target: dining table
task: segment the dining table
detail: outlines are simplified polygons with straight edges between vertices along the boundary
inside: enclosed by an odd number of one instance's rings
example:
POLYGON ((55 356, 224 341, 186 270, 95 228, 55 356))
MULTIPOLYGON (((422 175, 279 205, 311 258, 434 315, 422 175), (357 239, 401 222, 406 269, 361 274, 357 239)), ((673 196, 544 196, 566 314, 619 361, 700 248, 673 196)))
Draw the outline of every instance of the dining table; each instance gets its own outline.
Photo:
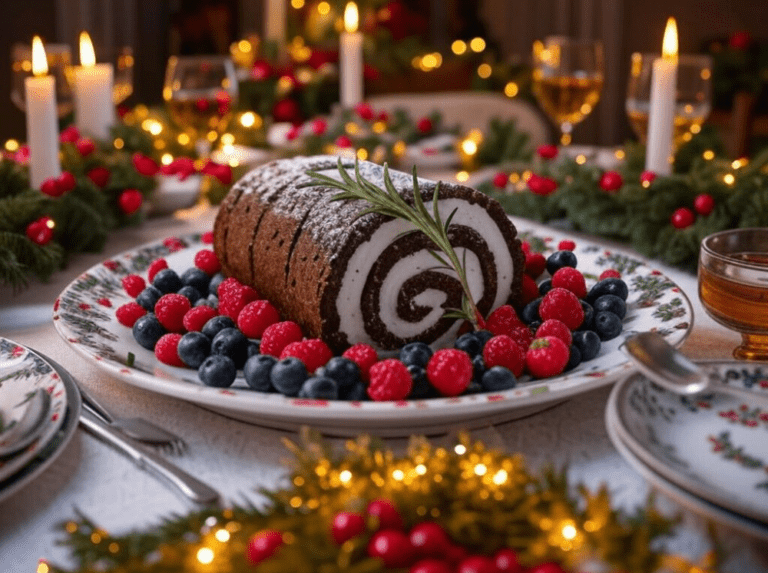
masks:
MULTIPOLYGON (((34 281, 22 290, 0 287, 0 336, 37 350, 63 366, 84 388, 118 416, 146 418, 183 437, 187 445, 185 452, 168 457, 179 467, 219 491, 224 503, 263 502, 259 488, 276 489, 286 485, 286 458, 290 457, 282 439, 297 440, 297 432, 240 421, 191 402, 127 384, 82 356, 61 338, 52 321, 54 302, 68 284, 94 265, 145 243, 168 237, 211 231, 218 207, 204 203, 167 215, 150 217, 140 225, 113 231, 102 252, 76 255, 46 282, 34 281)), ((82 513, 110 533, 122 533, 160 523, 164 517, 190 511, 195 505, 86 431, 78 431, 52 465, 0 504, 0 572, 35 571, 41 559, 68 568, 75 563, 61 542, 65 534, 59 525, 82 513)), ((523 455, 531 468, 567 467, 569 482, 595 490, 605 484, 616 507, 630 512, 645 503, 654 488, 615 448, 606 429, 605 412, 612 385, 607 384, 549 405, 541 411, 515 419, 473 428, 470 435, 490 447, 523 455)), ((729 359, 740 337, 709 318, 698 299, 696 275, 640 256, 624 245, 580 231, 569 230, 571 237, 629 253, 672 279, 693 305, 694 322, 680 349, 691 359, 729 359)), ((697 562, 713 549, 708 519, 658 491, 654 502, 665 514, 682 516, 673 536, 665 541, 667 550, 697 562)), ((722 571, 745 573, 768 571, 768 542, 722 523, 713 524, 725 556, 722 571)), ((448 443, 462 427, 447 423, 443 432, 428 437, 436 443, 448 443)), ((396 451, 405 450, 407 437, 385 438, 387 445, 396 451)), ((342 447, 344 439, 328 437, 333 447, 342 447)), ((517 227, 537 224, 516 219, 517 227)))

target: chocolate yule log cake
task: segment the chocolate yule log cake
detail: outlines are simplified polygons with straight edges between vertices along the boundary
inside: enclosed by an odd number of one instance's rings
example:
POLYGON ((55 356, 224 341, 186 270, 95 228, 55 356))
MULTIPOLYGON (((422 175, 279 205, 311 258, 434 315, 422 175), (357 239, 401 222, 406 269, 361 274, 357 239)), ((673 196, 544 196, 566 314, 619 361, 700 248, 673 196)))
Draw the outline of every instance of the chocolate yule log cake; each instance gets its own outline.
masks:
MULTIPOLYGON (((225 274, 253 287, 278 308, 285 318, 299 323, 307 337, 320 337, 337 352, 355 343, 368 343, 381 350, 393 350, 417 339, 437 347, 451 345, 462 322, 443 314, 462 305, 462 288, 454 271, 442 267, 430 252, 436 245, 422 233, 407 233, 415 228, 405 220, 374 213, 360 214, 370 206, 365 200, 333 200, 340 190, 318 184, 307 172, 315 171, 340 180, 337 156, 317 156, 278 160, 254 169, 233 186, 220 207, 214 227, 214 246, 225 274)), ((465 270, 473 298, 483 316, 499 306, 519 300, 525 259, 515 228, 499 204, 488 196, 464 186, 440 182, 438 196, 439 214, 444 222, 455 210, 447 235, 465 270)), ((409 203, 413 202, 413 176, 390 169, 389 174, 395 189, 409 203)), ((360 176, 380 187, 384 186, 382 165, 359 161, 360 176)), ((431 213, 431 203, 437 183, 419 178, 420 193, 431 213)), ((344 161, 344 168, 354 175, 354 161, 344 161)))

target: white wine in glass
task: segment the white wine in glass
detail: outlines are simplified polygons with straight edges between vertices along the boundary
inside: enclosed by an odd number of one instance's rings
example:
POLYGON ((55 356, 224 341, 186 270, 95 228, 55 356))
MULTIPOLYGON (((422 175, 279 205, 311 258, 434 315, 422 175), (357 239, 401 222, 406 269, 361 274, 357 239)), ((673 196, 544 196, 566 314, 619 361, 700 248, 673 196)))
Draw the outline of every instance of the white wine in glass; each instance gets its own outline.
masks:
POLYGON ((558 127, 560 131, 560 141, 564 146, 571 143, 573 126, 580 122, 592 112, 600 98, 603 85, 603 51, 601 41, 581 40, 560 36, 551 36, 544 40, 535 42, 533 49, 533 92, 543 110, 558 127))

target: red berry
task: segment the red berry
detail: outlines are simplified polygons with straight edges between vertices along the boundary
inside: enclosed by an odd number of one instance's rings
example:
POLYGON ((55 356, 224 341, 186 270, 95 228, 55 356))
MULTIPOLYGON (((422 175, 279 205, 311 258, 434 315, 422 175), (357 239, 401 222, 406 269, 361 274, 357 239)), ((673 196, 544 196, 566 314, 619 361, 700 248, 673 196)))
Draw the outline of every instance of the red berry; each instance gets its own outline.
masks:
POLYGON ((601 273, 598 278, 601 281, 605 279, 606 278, 621 278, 621 273, 618 271, 614 269, 607 269, 601 273))
POLYGON ((310 123, 311 130, 314 135, 319 136, 323 135, 327 130, 327 121, 320 119, 315 119, 310 123))
POLYGON ((255 535, 250 539, 246 548, 246 557, 250 564, 255 565, 272 556, 275 552, 283 543, 282 533, 274 530, 268 530, 255 535))
POLYGON ((527 241, 522 241, 521 244, 521 249, 524 253, 528 253, 531 251, 531 247, 529 242, 527 241))
POLYGON ((268 326, 263 332, 260 344, 260 353, 279 357, 281 352, 289 344, 300 340, 304 337, 300 327, 297 323, 290 321, 283 321, 268 326))
POLYGON ((459 396, 469 385, 473 376, 473 367, 471 359, 466 352, 456 349, 442 349, 435 351, 427 364, 426 373, 429 382, 444 396, 459 396))
POLYGON ((437 559, 422 559, 414 564, 409 570, 409 573, 455 573, 452 567, 448 562, 437 559))
POLYGON ((365 103, 360 103, 355 106, 354 110, 360 118, 367 121, 373 119, 374 115, 373 109, 369 104, 365 103))
POLYGON ((450 546, 451 542, 443 527, 434 522, 426 521, 416 525, 409 531, 409 539, 418 556, 423 557, 440 557, 444 555, 450 546))
POLYGON ((484 556, 475 555, 464 558, 459 564, 456 573, 498 573, 493 560, 484 556))
POLYGON ((331 531, 332 536, 335 542, 340 545, 350 539, 354 538, 365 530, 366 524, 363 516, 359 514, 350 512, 339 512, 333 519, 331 531))
POLYGON ((546 259, 543 254, 534 252, 527 252, 525 256, 525 274, 535 279, 536 279, 543 273, 546 268, 546 259))
POLYGON ((671 224, 678 229, 683 229, 692 225, 695 220, 695 216, 692 210, 686 207, 681 207, 674 211, 670 219, 671 224))
POLYGON ((310 374, 327 363, 333 356, 332 352, 325 342, 318 338, 315 338, 288 343, 281 352, 279 357, 281 360, 290 356, 298 358, 303 362, 307 370, 310 374))
POLYGON ((552 288, 563 288, 572 292, 579 298, 584 298, 587 293, 586 281, 582 273, 573 267, 562 267, 556 271, 552 277, 552 288))
POLYGON ((59 135, 60 142, 65 143, 75 143, 82 136, 76 126, 70 125, 61 131, 59 135))
POLYGON ((568 328, 575 331, 581 324, 584 318, 584 312, 580 302, 574 293, 563 288, 555 287, 546 293, 543 298, 539 307, 539 314, 542 320, 557 319, 565 323, 568 328))
POLYGON ((36 244, 43 246, 52 240, 54 233, 53 229, 54 225, 53 221, 50 217, 44 216, 28 224, 25 231, 27 237, 36 244))
POLYGON ((214 240, 214 236, 212 231, 206 231, 206 232, 202 234, 200 239, 202 243, 207 244, 213 244, 214 240))
POLYGON ((121 282, 124 289, 128 295, 134 298, 146 287, 146 281, 140 276, 135 274, 131 274, 124 277, 121 282))
POLYGON ((110 308, 112 305, 111 301, 108 298, 102 297, 97 300, 97 302, 103 306, 110 308))
POLYGON ((151 262, 148 269, 148 280, 151 284, 154 280, 155 276, 160 270, 167 269, 168 267, 167 261, 163 258, 158 258, 151 262))
POLYGON ((238 290, 244 285, 234 277, 230 277, 225 279, 221 282, 217 288, 217 296, 219 299, 226 298, 229 294, 238 290))
POLYGON ((141 175, 148 177, 153 177, 159 172, 159 166, 153 159, 140 153, 135 153, 132 158, 132 160, 135 170, 141 175))
POLYGON ((259 299, 259 294, 251 287, 244 285, 238 283, 238 287, 229 289, 225 289, 219 297, 219 301, 218 310, 220 314, 228 316, 237 322, 240 313, 248 303, 252 302, 259 299))
POLYGON ((537 148, 537 152, 539 156, 545 159, 551 159, 555 158, 558 154, 558 146, 550 144, 545 144, 547 145, 542 145, 537 148))
POLYGON ((342 353, 342 356, 351 360, 356 363, 360 370, 361 376, 366 383, 369 379, 369 372, 371 367, 378 362, 378 356, 376 351, 369 345, 363 343, 359 343, 349 348, 342 353))
POLYGON ((130 215, 136 212, 141 206, 143 202, 143 196, 137 189, 128 189, 123 191, 118 198, 118 203, 120 208, 125 215, 130 215))
POLYGON ((427 133, 431 132, 433 128, 433 124, 431 120, 426 117, 422 117, 424 118, 419 119, 416 126, 418 131, 422 133, 427 133))
POLYGON ((76 147, 81 155, 84 156, 90 155, 91 153, 95 151, 96 147, 94 143, 91 139, 87 138, 81 138, 75 143, 76 147))
POLYGON ((614 171, 606 171, 600 178, 599 185, 604 191, 609 192, 614 192, 620 189, 623 184, 623 178, 618 172, 614 171))
POLYGON ((369 372, 370 381, 367 390, 368 395, 375 401, 381 401, 402 400, 406 398, 412 389, 412 378, 406 366, 400 361, 393 358, 389 358, 376 363, 370 367, 369 372))
POLYGON ((643 171, 640 176, 640 179, 639 177, 641 183, 646 183, 649 185, 654 181, 657 176, 655 172, 649 171, 643 171))
POLYGON ((558 375, 563 371, 569 360, 569 347, 559 338, 552 336, 548 336, 541 338, 537 338, 531 343, 525 356, 525 365, 529 373, 536 378, 544 378, 558 375))
POLYGON ((546 562, 532 567, 527 570, 527 573, 567 573, 567 571, 557 564, 553 562, 546 562))
POLYGON ((525 364, 525 355, 524 350, 512 337, 505 335, 500 335, 492 338, 486 343, 483 349, 483 359, 487 368, 489 369, 495 366, 503 366, 510 370, 514 375, 518 377, 522 375, 525 364))
POLYGON ((108 184, 111 174, 111 172, 105 167, 95 167, 86 174, 89 179, 96 185, 101 188, 102 188, 108 184))
POLYGON ((221 264, 216 254, 211 249, 202 249, 195 254, 194 261, 194 265, 205 272, 210 276, 214 275, 221 270, 221 264))
POLYGON ((116 317, 119 323, 127 327, 132 328, 136 320, 148 312, 136 302, 130 302, 121 306, 116 309, 116 317))
POLYGON ((569 328, 562 322, 556 319, 550 319, 543 322, 537 329, 535 334, 535 338, 541 338, 547 336, 552 336, 561 339, 569 348, 572 342, 572 334, 569 328))
POLYGON ((247 338, 259 339, 267 327, 280 321, 279 311, 268 301, 263 299, 253 301, 245 305, 238 315, 237 320, 237 326, 247 338))
POLYGON ((539 297, 539 289, 534 279, 526 274, 523 277, 521 292, 521 301, 522 305, 525 305, 539 297))
POLYGON ((523 570, 523 566, 519 563, 519 559, 516 553, 512 549, 505 548, 505 549, 498 550, 494 556, 494 563, 498 572, 499 573, 521 573, 523 570))
POLYGON ((154 312, 162 326, 171 332, 184 332, 183 320, 186 313, 190 310, 191 306, 189 299, 182 295, 174 293, 169 293, 161 296, 155 305, 154 312))
POLYGON ((468 556, 468 550, 464 547, 460 545, 452 545, 449 549, 446 554, 446 559, 451 562, 457 564, 468 556))
POLYGON ((558 251, 563 250, 567 250, 572 251, 575 249, 576 245, 574 241, 570 240, 563 240, 558 243, 558 247, 557 249, 558 251))
POLYGON ((509 335, 513 328, 519 327, 524 325, 511 305, 504 305, 499 307, 490 314, 486 321, 486 329, 495 335, 505 334, 509 335))
POLYGON ((522 350, 527 349, 534 337, 529 327, 525 325, 522 325, 511 329, 511 331, 507 334, 522 350))
POLYGON ((335 141, 335 145, 338 147, 343 148, 347 148, 352 147, 352 141, 349 137, 345 135, 340 135, 335 141))
POLYGON ((549 195, 557 189, 557 184, 555 180, 550 178, 540 176, 536 174, 532 174, 529 178, 527 182, 528 187, 532 193, 544 196, 549 195))
POLYGON ((377 499, 370 502, 365 510, 368 515, 376 518, 378 524, 377 529, 403 529, 403 519, 395 505, 389 499, 377 499))
POLYGON ((184 367, 185 365, 178 355, 177 347, 182 335, 178 333, 165 333, 157 342, 154 349, 155 355, 160 362, 171 366, 184 367))
POLYGON ((63 190, 61 190, 59 186, 56 178, 48 178, 42 182, 40 186, 40 190, 42 193, 51 197, 58 197, 63 194, 63 190))
POLYGON ((714 198, 708 194, 699 194, 694 200, 694 208, 697 213, 704 216, 708 215, 714 210, 715 204, 714 198))
POLYGON ((368 555, 371 557, 379 557, 383 562, 385 567, 390 568, 395 568, 406 567, 410 565, 413 559, 413 550, 410 545, 408 538, 402 531, 389 529, 391 530, 383 530, 375 533, 368 545, 368 555))
POLYGON ((506 173, 502 172, 498 172, 494 177, 492 182, 494 186, 500 189, 504 189, 507 185, 508 181, 508 177, 506 173))
POLYGON ((204 305, 190 308, 185 314, 182 321, 185 330, 191 332, 197 332, 201 331, 204 325, 212 318, 218 315, 218 311, 210 306, 204 305))
POLYGON ((71 172, 64 171, 57 177, 56 182, 57 186, 59 189, 59 194, 61 195, 68 192, 73 190, 76 186, 76 180, 74 176, 71 172))

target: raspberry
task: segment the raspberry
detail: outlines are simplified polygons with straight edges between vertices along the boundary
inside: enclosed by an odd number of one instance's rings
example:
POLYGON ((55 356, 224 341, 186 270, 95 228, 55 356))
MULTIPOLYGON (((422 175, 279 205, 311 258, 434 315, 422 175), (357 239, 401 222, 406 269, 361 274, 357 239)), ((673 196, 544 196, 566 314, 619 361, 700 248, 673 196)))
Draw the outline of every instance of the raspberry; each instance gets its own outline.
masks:
POLYGON ((444 396, 459 396, 469 385, 473 376, 473 367, 471 359, 466 352, 456 349, 440 349, 433 354, 427 365, 426 372, 429 382, 444 396))
POLYGON ((601 273, 598 278, 600 282, 601 281, 607 278, 621 278, 621 276, 620 272, 614 269, 607 269, 601 273))
POLYGON ((230 277, 225 279, 218 285, 216 294, 219 299, 225 298, 229 294, 234 291, 244 286, 240 281, 233 277, 230 277))
POLYGON ((213 244, 214 240, 214 236, 212 231, 207 231, 201 235, 201 242, 205 244, 213 244))
POLYGON ((351 360, 359 367, 362 379, 367 382, 369 379, 369 372, 371 367, 378 362, 378 356, 375 350, 369 345, 363 343, 359 343, 354 345, 343 352, 342 356, 351 360))
POLYGON ((529 242, 527 241, 522 241, 521 244, 521 250, 526 254, 530 252, 531 247, 529 242))
POLYGON ((538 278, 544 271, 546 267, 546 259, 541 253, 531 252, 527 252, 525 259, 525 274, 534 279, 538 278))
POLYGON ((570 291, 563 288, 554 288, 547 292, 544 296, 539 307, 539 314, 542 320, 557 319, 563 322, 570 330, 575 330, 582 324, 584 317, 584 311, 578 298, 570 291))
POLYGON ((576 245, 574 241, 570 240, 563 240, 559 242, 557 250, 565 250, 572 251, 575 249, 576 245))
POLYGON ((148 279, 150 283, 152 283, 156 274, 161 270, 168 268, 167 261, 163 258, 158 258, 153 261, 149 266, 148 271, 148 279))
POLYGON ((276 308, 268 300, 257 300, 247 303, 237 316, 237 325, 246 337, 256 339, 260 338, 267 327, 279 321, 280 317, 276 308))
POLYGON ((221 264, 215 252, 209 249, 202 249, 195 254, 194 261, 195 266, 205 272, 210 276, 214 275, 221 270, 221 264))
POLYGON ((171 332, 182 332, 184 328, 183 320, 186 313, 190 310, 191 306, 189 299, 181 295, 172 293, 162 295, 155 305, 154 310, 158 320, 165 329, 171 332))
POLYGON ((536 331, 535 338, 541 338, 547 336, 552 336, 561 339, 569 348, 572 342, 572 335, 570 329, 562 322, 556 319, 550 319, 543 322, 536 331))
POLYGON ((500 335, 492 338, 487 342, 483 349, 483 359, 487 369, 497 366, 502 366, 507 368, 517 377, 521 376, 523 372, 525 364, 525 355, 524 350, 512 337, 505 335, 500 335))
POLYGON ((504 334, 509 334, 514 327, 523 326, 523 322, 521 321, 513 307, 509 305, 503 305, 494 310, 488 317, 486 323, 486 329, 495 335, 504 334))
POLYGON ((376 363, 369 369, 370 382, 367 389, 368 395, 375 401, 380 401, 401 400, 406 398, 412 389, 412 378, 406 366, 401 361, 391 358, 376 363))
POLYGON ((521 325, 512 329, 507 335, 523 349, 526 349, 533 340, 534 336, 529 327, 525 325, 521 325))
POLYGON ((118 319, 119 323, 127 327, 132 328, 136 320, 148 312, 136 302, 129 302, 116 309, 116 318, 118 319))
POLYGON ((552 288, 563 288, 572 292, 579 298, 584 298, 587 293, 587 289, 585 279, 582 273, 574 268, 570 267, 562 267, 556 271, 552 277, 552 288))
MULTIPOLYGON (((256 290, 248 286, 242 285, 238 283, 240 286, 223 289, 224 294, 219 296, 219 301, 218 310, 220 314, 228 316, 236 322, 240 313, 248 303, 252 302, 260 298, 256 290)), ((221 285, 218 292, 222 293, 221 285)))
POLYGON ((212 318, 218 315, 217 310, 207 305, 202 305, 197 307, 192 308, 185 313, 182 322, 185 330, 191 332, 197 332, 201 331, 204 325, 212 318))
POLYGON ((288 344, 302 340, 303 334, 299 325, 291 321, 283 321, 268 326, 263 332, 260 344, 260 353, 279 357, 282 351, 288 344))
POLYGON ((318 368, 325 365, 333 356, 332 352, 325 342, 320 339, 316 338, 292 342, 285 346, 281 352, 279 358, 281 360, 290 356, 298 358, 304 363, 308 373, 312 373, 318 368))
POLYGON ((537 378, 542 378, 554 376, 562 373, 569 359, 569 347, 560 339, 553 336, 546 336, 542 338, 536 338, 531 344, 525 356, 525 364, 528 371, 531 375, 537 378))
POLYGON ((128 295, 134 298, 146 287, 146 282, 140 275, 132 274, 124 277, 121 282, 124 289, 128 295))
POLYGON ((160 337, 155 346, 154 351, 155 355, 159 361, 170 366, 185 367, 185 365, 178 355, 177 348, 182 335, 178 333, 167 333, 160 337))
POLYGON ((522 300, 522 304, 525 305, 539 297, 539 288, 534 279, 527 275, 523 275, 522 290, 521 294, 522 300))

